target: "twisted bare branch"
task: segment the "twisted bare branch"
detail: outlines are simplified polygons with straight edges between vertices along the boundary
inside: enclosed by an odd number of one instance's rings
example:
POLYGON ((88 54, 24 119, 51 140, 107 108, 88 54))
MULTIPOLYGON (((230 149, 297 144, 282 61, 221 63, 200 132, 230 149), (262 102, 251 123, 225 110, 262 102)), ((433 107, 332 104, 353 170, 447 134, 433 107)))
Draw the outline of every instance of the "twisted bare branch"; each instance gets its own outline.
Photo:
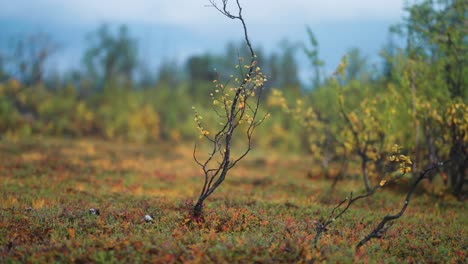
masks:
MULTIPOLYGON (((205 161, 201 162, 196 156, 196 145, 193 154, 196 163, 201 167, 204 174, 204 184, 197 202, 194 206, 193 215, 197 217, 201 216, 204 200, 218 188, 225 179, 228 172, 232 168, 249 153, 252 147, 252 138, 255 128, 262 123, 266 116, 262 118, 258 119, 258 113, 263 87, 263 76, 256 66, 256 55, 250 42, 245 21, 242 14, 242 8, 238 0, 236 0, 237 8, 237 13, 236 15, 228 9, 228 0, 221 0, 220 5, 214 0, 209 0, 211 6, 230 19, 239 20, 243 27, 246 44, 250 52, 250 65, 246 66, 247 72, 243 72, 242 60, 239 58, 238 68, 240 73, 241 81, 235 90, 232 100, 225 97, 222 99, 224 115, 215 110, 216 115, 224 120, 222 126, 214 136, 209 136, 208 133, 203 133, 204 138, 208 140, 211 144, 211 149, 205 161), (231 154, 234 134, 240 127, 242 122, 248 122, 245 135, 247 143, 247 147, 238 158, 233 158, 231 154), (256 99, 253 105, 248 103, 253 95, 256 99), (255 82, 256 78, 262 78, 259 84, 255 82), (258 91, 257 95, 253 91, 258 91)), ((221 93, 226 94, 226 88, 229 82, 228 80, 221 88, 221 93)))
POLYGON ((445 165, 449 160, 439 163, 433 164, 420 173, 418 178, 415 180, 407 194, 403 205, 399 212, 393 215, 386 215, 382 220, 377 226, 376 228, 371 231, 368 235, 357 244, 356 249, 358 249, 362 246, 367 242, 374 238, 381 238, 386 231, 390 228, 394 220, 398 219, 403 215, 407 208, 410 202, 411 197, 418 184, 425 178, 426 178, 429 173, 445 165))

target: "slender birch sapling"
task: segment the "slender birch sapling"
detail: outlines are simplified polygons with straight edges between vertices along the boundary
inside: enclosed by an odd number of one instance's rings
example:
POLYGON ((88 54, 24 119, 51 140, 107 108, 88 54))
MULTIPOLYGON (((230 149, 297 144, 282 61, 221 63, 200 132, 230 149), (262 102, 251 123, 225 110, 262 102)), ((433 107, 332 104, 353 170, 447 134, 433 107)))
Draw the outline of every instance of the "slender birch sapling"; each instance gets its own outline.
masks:
POLYGON ((236 68, 237 72, 236 76, 232 75, 227 81, 213 80, 213 90, 210 95, 212 100, 212 108, 219 121, 218 128, 213 132, 206 128, 201 116, 195 108, 195 120, 200 133, 200 137, 210 145, 207 158, 201 159, 195 143, 193 155, 195 161, 201 168, 203 172, 203 185, 197 201, 193 207, 192 216, 199 219, 202 215, 204 201, 221 185, 230 170, 249 153, 252 147, 252 138, 254 130, 264 121, 267 115, 259 116, 259 108, 261 95, 266 78, 257 64, 256 56, 248 36, 247 29, 242 13, 242 8, 238 0, 235 1, 236 13, 228 9, 228 0, 222 0, 219 4, 214 0, 210 0, 210 4, 223 15, 231 19, 240 21, 244 32, 244 38, 250 54, 250 61, 244 65, 244 59, 240 58, 236 68), (232 151, 234 146, 234 139, 237 145, 242 139, 246 144, 244 150, 236 157, 232 151))

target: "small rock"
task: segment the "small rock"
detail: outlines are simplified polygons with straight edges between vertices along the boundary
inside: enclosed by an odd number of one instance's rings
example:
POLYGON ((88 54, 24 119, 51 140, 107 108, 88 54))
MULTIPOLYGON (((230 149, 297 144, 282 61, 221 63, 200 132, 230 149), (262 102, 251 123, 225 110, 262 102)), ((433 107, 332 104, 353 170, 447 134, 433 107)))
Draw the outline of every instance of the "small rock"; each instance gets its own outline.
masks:
POLYGON ((92 208, 90 209, 89 210, 90 214, 95 215, 100 215, 100 213, 99 209, 92 208))
POLYGON ((153 220, 153 218, 149 215, 148 214, 144 216, 144 221, 148 222, 152 222, 153 220))

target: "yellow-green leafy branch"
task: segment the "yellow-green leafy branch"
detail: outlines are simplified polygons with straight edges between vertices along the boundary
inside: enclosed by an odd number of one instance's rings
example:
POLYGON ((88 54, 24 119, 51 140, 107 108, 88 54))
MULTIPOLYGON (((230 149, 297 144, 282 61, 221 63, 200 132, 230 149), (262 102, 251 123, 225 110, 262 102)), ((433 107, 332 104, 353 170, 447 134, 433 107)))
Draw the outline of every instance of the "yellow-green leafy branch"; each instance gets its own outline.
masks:
POLYGON ((205 161, 200 161, 197 157, 197 147, 195 144, 193 155, 195 162, 202 168, 204 175, 204 183, 197 202, 194 206, 193 210, 193 214, 196 218, 201 216, 204 200, 218 188, 224 180, 229 170, 232 168, 249 153, 252 147, 252 138, 254 130, 264 121, 267 115, 259 119, 258 113, 263 86, 266 79, 257 66, 255 53, 250 42, 240 3, 236 1, 238 9, 238 15, 233 15, 227 8, 227 0, 222 0, 222 7, 218 6, 215 1, 210 0, 211 5, 228 18, 239 20, 243 27, 246 44, 250 51, 251 56, 249 65, 241 65, 242 59, 240 58, 237 67, 240 68, 240 74, 241 80, 235 77, 234 81, 238 87, 228 87, 230 81, 232 81, 233 76, 225 83, 221 83, 217 80, 213 81, 215 88, 214 92, 209 95, 212 96, 214 113, 222 120, 220 124, 222 126, 214 136, 211 136, 209 131, 204 128, 201 121, 202 117, 196 112, 195 120, 201 133, 201 137, 206 139, 212 146, 205 161), (236 158, 232 158, 232 142, 235 131, 240 128, 239 125, 247 123, 246 135, 247 145, 246 149, 236 158), (226 114, 221 114, 215 107, 220 104, 226 114), (251 105, 249 99, 256 96, 255 104, 251 105), (242 67, 248 69, 246 73, 243 72, 242 67))

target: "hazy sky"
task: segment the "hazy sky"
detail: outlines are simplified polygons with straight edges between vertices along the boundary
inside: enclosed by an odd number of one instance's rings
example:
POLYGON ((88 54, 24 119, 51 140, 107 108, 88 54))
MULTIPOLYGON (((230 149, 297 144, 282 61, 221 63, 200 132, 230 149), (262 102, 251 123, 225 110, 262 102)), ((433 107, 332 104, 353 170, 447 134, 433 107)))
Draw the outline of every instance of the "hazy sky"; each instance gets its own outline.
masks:
MULTIPOLYGON (((58 22, 77 24, 103 22, 127 22, 162 23, 180 25, 204 26, 220 22, 220 16, 210 8, 205 7, 209 4, 209 0, 77 0, 0 0, 0 17, 13 17, 34 20, 54 20, 58 22)), ((244 9, 246 18, 250 23, 261 24, 275 24, 280 23, 297 24, 337 21, 366 20, 378 19, 383 20, 398 19, 401 15, 404 0, 246 0, 240 1, 244 9)))
MULTIPOLYGON (((232 21, 224 17, 214 9, 209 7, 209 0, 0 0, 0 23, 5 23, 0 28, 0 40, 4 36, 31 31, 40 31, 52 34, 63 46, 60 55, 61 65, 70 65, 79 63, 82 50, 85 46, 84 36, 102 23, 117 24, 128 24, 132 32, 140 41, 142 55, 156 63, 162 58, 172 57, 181 62, 188 56, 205 52, 222 52, 227 41, 239 41, 243 35, 238 21, 232 21)), ((305 27, 309 25, 316 35, 320 45, 321 56, 326 61, 328 70, 333 69, 341 57, 351 47, 359 47, 366 56, 376 58, 380 49, 388 39, 388 27, 402 20, 404 0, 240 0, 253 44, 257 47, 261 45, 267 52, 278 48, 281 40, 286 38, 291 42, 307 42, 305 27)), ((298 57, 306 65, 303 55, 298 57)))

